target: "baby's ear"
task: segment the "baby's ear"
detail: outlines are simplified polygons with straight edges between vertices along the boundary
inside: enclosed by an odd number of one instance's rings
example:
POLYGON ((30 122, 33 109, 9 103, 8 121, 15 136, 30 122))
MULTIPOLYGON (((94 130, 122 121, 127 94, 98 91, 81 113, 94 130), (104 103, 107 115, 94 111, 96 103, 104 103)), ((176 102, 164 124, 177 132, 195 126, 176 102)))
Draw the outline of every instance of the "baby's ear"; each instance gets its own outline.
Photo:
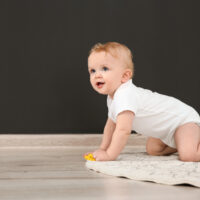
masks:
POLYGON ((130 78, 131 80, 132 74, 132 70, 130 69, 125 69, 122 77, 122 83, 123 83, 127 82, 130 78))

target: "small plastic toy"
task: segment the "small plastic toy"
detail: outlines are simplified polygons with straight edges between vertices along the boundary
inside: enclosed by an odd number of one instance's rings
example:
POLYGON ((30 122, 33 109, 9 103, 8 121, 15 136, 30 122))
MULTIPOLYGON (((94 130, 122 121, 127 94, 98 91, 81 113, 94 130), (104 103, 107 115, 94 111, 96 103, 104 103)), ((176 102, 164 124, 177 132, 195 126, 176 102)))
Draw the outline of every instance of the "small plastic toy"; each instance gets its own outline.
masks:
POLYGON ((83 157, 87 160, 92 161, 96 161, 96 159, 94 158, 92 153, 90 153, 86 155, 83 157))

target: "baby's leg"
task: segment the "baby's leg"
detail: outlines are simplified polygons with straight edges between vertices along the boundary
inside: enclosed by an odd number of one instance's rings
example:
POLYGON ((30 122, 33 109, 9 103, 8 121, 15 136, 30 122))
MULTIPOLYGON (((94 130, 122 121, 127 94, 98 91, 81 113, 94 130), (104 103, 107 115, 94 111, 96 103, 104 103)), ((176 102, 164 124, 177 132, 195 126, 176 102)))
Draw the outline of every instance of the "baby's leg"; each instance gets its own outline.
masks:
POLYGON ((161 141, 160 139, 151 137, 149 138, 148 139, 146 145, 146 150, 149 155, 160 156, 165 155, 169 155, 173 153, 177 152, 177 150, 173 148, 170 147, 161 141))
POLYGON ((196 162, 200 161, 200 128, 197 124, 193 123, 188 123, 181 126, 176 130, 175 135, 175 140, 179 155, 179 159, 183 161, 189 161, 196 162))

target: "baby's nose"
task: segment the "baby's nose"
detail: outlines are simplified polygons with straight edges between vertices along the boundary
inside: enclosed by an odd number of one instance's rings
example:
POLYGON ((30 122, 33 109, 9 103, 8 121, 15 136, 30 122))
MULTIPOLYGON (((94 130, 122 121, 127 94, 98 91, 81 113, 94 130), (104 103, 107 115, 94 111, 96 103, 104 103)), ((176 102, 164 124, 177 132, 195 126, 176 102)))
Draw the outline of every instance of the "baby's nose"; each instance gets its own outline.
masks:
POLYGON ((96 71, 95 76, 96 77, 101 77, 102 75, 103 74, 99 71, 96 71))

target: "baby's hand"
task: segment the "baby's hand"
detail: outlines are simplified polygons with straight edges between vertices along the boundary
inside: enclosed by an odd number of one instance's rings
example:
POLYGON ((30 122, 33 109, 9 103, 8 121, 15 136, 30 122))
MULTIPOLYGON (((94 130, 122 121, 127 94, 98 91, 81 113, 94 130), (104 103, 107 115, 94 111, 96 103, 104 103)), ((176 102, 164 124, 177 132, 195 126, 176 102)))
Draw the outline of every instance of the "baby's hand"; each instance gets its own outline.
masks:
POLYGON ((97 150, 93 153, 93 157, 97 160, 95 161, 107 161, 112 160, 109 156, 105 150, 97 149, 99 150, 97 150))

